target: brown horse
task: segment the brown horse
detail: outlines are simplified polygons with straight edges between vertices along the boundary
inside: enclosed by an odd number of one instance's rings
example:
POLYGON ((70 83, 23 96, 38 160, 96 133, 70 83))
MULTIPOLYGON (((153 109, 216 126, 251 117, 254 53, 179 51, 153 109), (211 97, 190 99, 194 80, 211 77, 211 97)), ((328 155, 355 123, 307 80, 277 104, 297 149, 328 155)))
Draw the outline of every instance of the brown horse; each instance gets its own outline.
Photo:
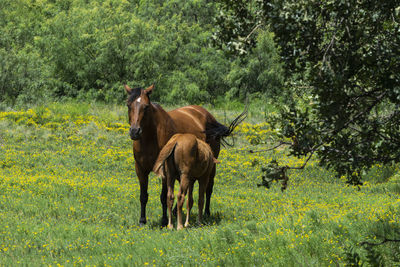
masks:
POLYGON ((218 162, 214 157, 209 145, 197 138, 192 134, 175 134, 162 149, 154 166, 154 172, 165 180, 168 190, 167 195, 168 217, 168 228, 173 229, 172 218, 172 208, 174 201, 174 185, 176 177, 180 177, 180 188, 177 197, 177 230, 183 229, 182 218, 182 209, 185 199, 186 194, 188 193, 187 211, 186 218, 185 227, 188 227, 190 214, 193 204, 193 189, 196 179, 199 183, 198 216, 199 225, 202 221, 202 212, 203 208, 205 191, 216 163, 218 162))
MULTIPOLYGON (((154 88, 154 84, 146 89, 138 88, 133 89, 125 84, 125 89, 128 94, 127 103, 130 127, 129 132, 130 136, 133 141, 133 150, 135 161, 135 168, 139 179, 140 187, 140 195, 141 209, 140 224, 146 224, 146 206, 148 199, 148 176, 153 167, 159 153, 162 148, 175 133, 192 133, 198 138, 207 142, 210 146, 216 159, 220 151, 220 144, 224 137, 229 136, 237 125, 246 117, 246 110, 241 114, 227 127, 219 123, 206 109, 195 105, 183 107, 167 112, 160 106, 150 101, 150 95, 154 88)), ((215 172, 215 166, 206 190, 206 199, 205 214, 210 215, 210 200, 213 188, 215 172)), ((167 222, 167 206, 166 202, 167 188, 164 182, 160 198, 163 209, 162 225, 165 226, 167 222)))

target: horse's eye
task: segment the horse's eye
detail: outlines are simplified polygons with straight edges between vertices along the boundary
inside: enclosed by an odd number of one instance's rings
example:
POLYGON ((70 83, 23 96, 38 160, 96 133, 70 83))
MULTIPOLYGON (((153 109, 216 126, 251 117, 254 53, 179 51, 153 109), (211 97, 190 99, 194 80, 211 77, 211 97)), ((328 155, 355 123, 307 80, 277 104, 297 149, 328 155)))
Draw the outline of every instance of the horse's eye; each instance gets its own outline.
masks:
POLYGON ((144 108, 145 112, 147 109, 148 111, 149 105, 145 105, 144 108))

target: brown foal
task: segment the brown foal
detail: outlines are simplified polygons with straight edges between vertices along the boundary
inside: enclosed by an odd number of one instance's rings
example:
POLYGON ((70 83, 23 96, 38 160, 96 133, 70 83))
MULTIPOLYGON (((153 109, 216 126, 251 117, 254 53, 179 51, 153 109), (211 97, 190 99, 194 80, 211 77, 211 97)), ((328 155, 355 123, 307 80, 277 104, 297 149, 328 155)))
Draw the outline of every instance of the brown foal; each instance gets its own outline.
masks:
POLYGON ((172 208, 174 201, 174 183, 176 179, 180 180, 180 188, 177 197, 177 230, 183 229, 182 218, 182 208, 185 201, 186 194, 188 194, 187 211, 185 225, 186 228, 189 224, 189 218, 193 203, 193 189, 196 179, 199 183, 198 216, 198 223, 201 224, 202 220, 202 213, 204 202, 204 195, 211 176, 217 162, 209 145, 192 134, 175 134, 162 149, 154 166, 154 172, 166 180, 167 187, 168 225, 169 230, 173 228, 172 219, 172 208))

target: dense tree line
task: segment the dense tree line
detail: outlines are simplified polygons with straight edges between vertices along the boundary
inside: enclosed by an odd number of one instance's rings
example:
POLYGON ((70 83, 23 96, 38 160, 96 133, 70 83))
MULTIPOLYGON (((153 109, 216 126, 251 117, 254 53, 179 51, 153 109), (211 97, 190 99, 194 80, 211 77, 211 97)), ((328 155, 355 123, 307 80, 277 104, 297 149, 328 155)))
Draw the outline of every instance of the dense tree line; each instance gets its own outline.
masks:
POLYGON ((154 99, 172 103, 182 102, 201 103, 224 97, 227 92, 228 97, 237 97, 248 92, 262 91, 277 91, 282 81, 279 59, 270 33, 264 31, 260 35, 261 45, 254 49, 255 54, 245 60, 230 56, 224 50, 213 45, 218 6, 214 1, 200 0, 182 1, 170 0, 166 1, 154 0, 139 1, 113 0, 101 1, 67 0, 56 1, 46 0, 3 0, 0 5, 0 100, 14 103, 49 98, 76 97, 84 99, 101 100, 108 102, 121 101, 123 97, 122 84, 127 83, 133 86, 142 86, 157 83, 154 99), (239 73, 244 67, 245 73, 239 73))

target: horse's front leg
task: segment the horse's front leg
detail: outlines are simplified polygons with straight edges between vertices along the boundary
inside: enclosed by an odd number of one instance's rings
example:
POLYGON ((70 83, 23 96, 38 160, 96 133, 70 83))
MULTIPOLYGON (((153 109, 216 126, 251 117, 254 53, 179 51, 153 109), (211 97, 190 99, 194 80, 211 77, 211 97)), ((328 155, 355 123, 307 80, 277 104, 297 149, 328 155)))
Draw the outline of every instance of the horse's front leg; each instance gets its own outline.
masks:
POLYGON ((146 224, 147 220, 146 219, 146 207, 148 200, 148 176, 149 172, 144 172, 136 162, 135 166, 139 181, 140 187, 140 193, 141 213, 139 223, 141 226, 145 224, 146 224))
POLYGON ((160 199, 162 206, 162 213, 163 211, 161 222, 161 226, 163 227, 167 226, 168 222, 167 209, 167 195, 168 189, 166 179, 167 178, 163 178, 162 181, 162 189, 160 197, 160 199))
POLYGON ((213 191, 214 179, 216 172, 216 166, 214 165, 213 169, 212 169, 206 189, 206 201, 204 214, 207 216, 210 216, 210 204, 211 196, 213 191))
POLYGON ((199 188, 198 205, 198 211, 199 209, 198 216, 198 224, 201 225, 202 223, 202 216, 204 201, 204 197, 206 189, 206 185, 204 182, 204 178, 203 180, 199 180, 199 188))

